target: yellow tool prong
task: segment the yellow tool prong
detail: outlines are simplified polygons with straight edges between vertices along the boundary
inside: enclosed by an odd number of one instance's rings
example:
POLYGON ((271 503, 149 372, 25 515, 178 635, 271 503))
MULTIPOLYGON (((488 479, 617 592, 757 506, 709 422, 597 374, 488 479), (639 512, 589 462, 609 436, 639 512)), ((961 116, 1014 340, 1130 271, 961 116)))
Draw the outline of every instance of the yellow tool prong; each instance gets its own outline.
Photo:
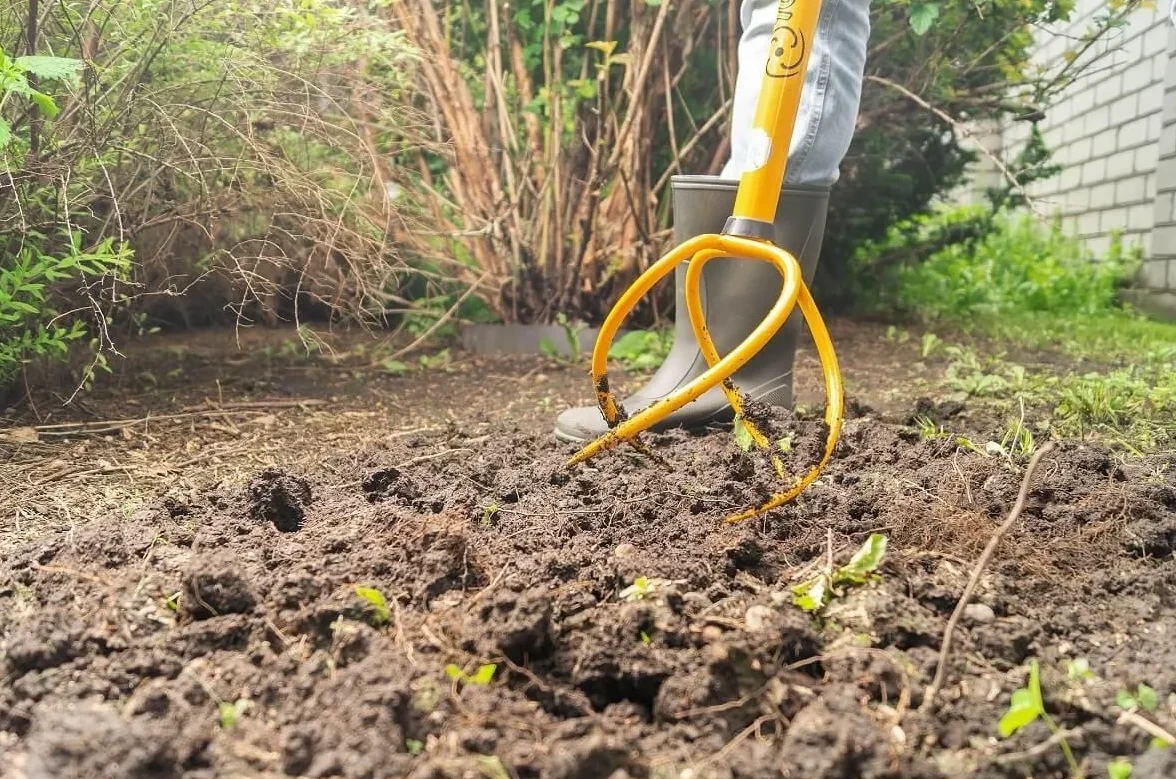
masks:
MULTIPOLYGON (((713 367, 721 360, 708 329, 700 297, 702 275, 707 263, 714 259, 725 256, 726 252, 716 249, 708 249, 699 252, 690 262, 687 270, 684 288, 690 322, 701 351, 708 364, 713 367)), ((758 247, 765 254, 752 258, 774 263, 785 278, 785 291, 791 300, 790 309, 794 307, 799 285, 803 285, 799 264, 794 256, 775 245, 760 241, 732 236, 724 236, 724 243, 731 244, 738 242, 758 247), (788 279, 790 274, 795 280, 790 286, 788 279)), ((771 444, 755 423, 745 416, 743 398, 731 380, 726 378, 720 385, 737 419, 741 421, 756 446, 761 449, 769 449, 771 444)), ((759 344, 755 346, 756 353, 764 344, 759 344)))
POLYGON ((825 451, 819 463, 812 468, 789 489, 773 495, 766 501, 752 508, 729 517, 726 522, 735 523, 761 515, 790 501, 796 497, 815 481, 830 460, 838 442, 844 419, 844 390, 838 360, 826 326, 807 287, 802 285, 798 299, 798 303, 814 341, 822 367, 826 388, 827 404, 825 414, 825 421, 829 428, 825 451))
MULTIPOLYGON (((686 290, 692 325, 701 343, 705 342, 715 361, 707 371, 685 386, 618 424, 607 433, 584 447, 572 458, 571 463, 581 462, 646 430, 730 377, 747 363, 784 325, 796 304, 802 283, 798 262, 790 254, 768 243, 732 236, 709 234, 693 238, 671 251, 640 276, 612 309, 601 328, 593 353, 592 374, 597 387, 607 380, 607 357, 620 326, 642 296, 682 261, 691 260, 687 275, 686 290), (784 281, 780 297, 764 319, 746 340, 724 357, 720 358, 706 329, 698 287, 701 278, 695 270, 695 263, 701 266, 715 257, 727 255, 773 263, 780 271, 784 281)), ((743 404, 732 387, 737 403, 743 404)))

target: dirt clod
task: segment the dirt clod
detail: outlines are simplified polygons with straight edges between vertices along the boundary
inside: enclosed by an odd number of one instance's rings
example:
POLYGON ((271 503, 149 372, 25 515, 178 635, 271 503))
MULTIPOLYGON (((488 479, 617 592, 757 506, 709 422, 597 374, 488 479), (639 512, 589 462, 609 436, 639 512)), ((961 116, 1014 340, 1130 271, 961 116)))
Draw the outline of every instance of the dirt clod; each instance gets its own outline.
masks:
POLYGON ((277 468, 270 468, 261 472, 249 485, 250 505, 250 516, 257 521, 269 522, 281 532, 293 532, 300 529, 305 515, 305 509, 312 499, 312 492, 310 484, 307 480, 277 468))
POLYGON ((64 777, 124 777, 128 779, 144 779, 172 775, 176 768, 174 755, 170 751, 168 738, 142 722, 130 723, 122 719, 112 706, 102 704, 79 704, 68 710, 43 711, 38 714, 25 744, 27 750, 26 779, 60 779, 64 777))
POLYGON ((256 604, 256 597, 241 567, 241 562, 226 552, 198 557, 193 561, 184 577, 181 603, 184 611, 194 619, 202 619, 227 614, 241 614, 250 612, 256 604))

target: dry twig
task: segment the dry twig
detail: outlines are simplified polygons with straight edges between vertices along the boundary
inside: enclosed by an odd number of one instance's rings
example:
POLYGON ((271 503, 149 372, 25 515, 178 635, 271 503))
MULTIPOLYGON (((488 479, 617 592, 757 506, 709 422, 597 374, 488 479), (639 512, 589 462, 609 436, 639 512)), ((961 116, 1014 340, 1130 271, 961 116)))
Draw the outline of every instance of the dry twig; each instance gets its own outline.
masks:
POLYGON ((1008 516, 989 541, 976 564, 963 593, 945 628, 937 668, 931 685, 927 688, 921 710, 928 711, 932 708, 936 696, 942 685, 950 655, 951 645, 954 632, 979 583, 981 577, 1001 540, 1021 515, 1028 497, 1034 475, 1041 461, 1054 447, 1053 442, 1048 442, 1034 454, 1025 472, 1016 502, 1008 516))

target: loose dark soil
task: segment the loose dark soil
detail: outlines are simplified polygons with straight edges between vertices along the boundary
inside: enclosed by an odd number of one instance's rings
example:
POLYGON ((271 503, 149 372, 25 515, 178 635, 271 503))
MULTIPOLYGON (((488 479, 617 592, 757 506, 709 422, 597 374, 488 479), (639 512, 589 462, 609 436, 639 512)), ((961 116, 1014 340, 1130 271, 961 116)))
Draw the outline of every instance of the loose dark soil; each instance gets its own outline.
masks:
MULTIPOLYGON (((737 448, 728 431, 648 437, 671 470, 620 448, 575 469, 562 465, 575 448, 557 443, 538 424, 479 407, 419 431, 384 436, 292 466, 261 465, 217 482, 163 481, 134 510, 97 513, 32 532, 16 527, 0 561, 0 775, 7 777, 341 777, 631 779, 770 777, 1063 777, 1071 773, 1043 723, 1001 740, 996 726, 1031 657, 1041 660, 1046 707, 1092 778, 1120 755, 1135 762, 1135 777, 1176 776, 1176 759, 1136 725, 1118 722, 1116 692, 1145 682, 1159 693, 1160 709, 1145 716, 1167 728, 1175 689, 1176 458, 1126 458, 1101 446, 1063 441, 1041 464, 1021 520, 1002 545, 958 631, 938 707, 921 711, 946 623, 980 551, 1015 501, 1025 461, 978 454, 948 439, 926 440, 903 422, 917 411, 914 401, 885 414, 855 402, 833 464, 801 499, 761 519, 731 526, 723 518, 778 486, 770 468, 737 448), (790 586, 848 558, 871 533, 886 533, 890 547, 878 581, 842 593, 817 620, 791 604, 790 586), (1067 662, 1088 659, 1095 679, 1067 679, 1067 662), (473 683, 470 678, 488 662, 498 666, 490 684, 473 683), (384 605, 357 596, 357 586, 378 589, 384 605), (640 598, 621 595, 643 576, 640 598)), ((788 418, 776 433, 792 438, 786 465, 797 470, 820 451, 822 423, 788 418)), ((917 412, 959 417, 960 408, 924 400, 917 412)), ((477 381, 451 377, 448 391, 475 395, 477 381)))

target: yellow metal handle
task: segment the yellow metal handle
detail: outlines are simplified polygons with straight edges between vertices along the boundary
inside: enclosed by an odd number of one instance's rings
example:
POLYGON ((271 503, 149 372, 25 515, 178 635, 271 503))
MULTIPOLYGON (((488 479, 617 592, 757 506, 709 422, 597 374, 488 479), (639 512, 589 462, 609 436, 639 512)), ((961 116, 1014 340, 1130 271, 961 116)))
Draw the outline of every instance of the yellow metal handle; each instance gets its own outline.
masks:
POLYGON ((779 199, 784 180, 791 142, 800 105, 812 47, 816 36, 821 4, 820 0, 780 0, 778 8, 753 125, 748 135, 747 153, 732 215, 734 220, 750 220, 769 225, 774 222, 779 199))

